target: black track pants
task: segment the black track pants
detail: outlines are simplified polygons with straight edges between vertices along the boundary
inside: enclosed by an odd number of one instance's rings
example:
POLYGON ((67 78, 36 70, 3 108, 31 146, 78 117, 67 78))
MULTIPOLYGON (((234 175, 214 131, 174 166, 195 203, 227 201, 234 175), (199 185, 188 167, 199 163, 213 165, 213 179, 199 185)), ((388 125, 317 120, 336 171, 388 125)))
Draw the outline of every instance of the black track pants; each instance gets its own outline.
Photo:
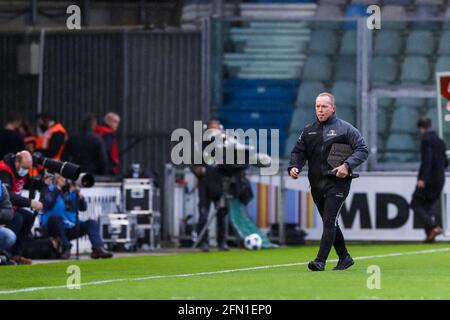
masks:
POLYGON ((323 231, 318 254, 316 260, 325 262, 329 255, 332 245, 335 249, 339 258, 344 258, 348 253, 343 235, 338 224, 338 218, 342 207, 347 196, 347 193, 330 191, 324 194, 313 194, 313 198, 323 222, 323 231))

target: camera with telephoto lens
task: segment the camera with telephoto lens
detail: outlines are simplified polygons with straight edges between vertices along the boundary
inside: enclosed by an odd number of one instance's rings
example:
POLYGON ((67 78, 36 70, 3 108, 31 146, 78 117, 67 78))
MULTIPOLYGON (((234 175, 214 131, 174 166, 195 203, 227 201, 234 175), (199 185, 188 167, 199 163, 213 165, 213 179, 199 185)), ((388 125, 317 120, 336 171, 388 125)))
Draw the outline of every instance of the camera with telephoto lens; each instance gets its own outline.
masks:
POLYGON ((80 166, 70 162, 63 162, 47 158, 43 156, 40 153, 36 152, 33 155, 33 166, 41 165, 50 172, 59 174, 65 178, 75 181, 79 178, 81 171, 80 166))

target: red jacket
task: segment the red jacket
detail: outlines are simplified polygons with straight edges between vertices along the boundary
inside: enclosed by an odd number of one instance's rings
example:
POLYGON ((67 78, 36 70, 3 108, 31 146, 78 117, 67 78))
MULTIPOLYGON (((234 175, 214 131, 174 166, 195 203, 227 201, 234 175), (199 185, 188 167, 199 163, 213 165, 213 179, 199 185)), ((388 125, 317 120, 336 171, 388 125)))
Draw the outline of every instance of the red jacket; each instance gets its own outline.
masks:
POLYGON ((95 133, 102 137, 105 140, 106 137, 110 135, 112 142, 111 144, 107 143, 106 147, 110 160, 112 168, 112 173, 117 174, 119 173, 119 156, 117 139, 116 135, 111 128, 109 128, 106 124, 104 125, 98 125, 95 129, 95 133))

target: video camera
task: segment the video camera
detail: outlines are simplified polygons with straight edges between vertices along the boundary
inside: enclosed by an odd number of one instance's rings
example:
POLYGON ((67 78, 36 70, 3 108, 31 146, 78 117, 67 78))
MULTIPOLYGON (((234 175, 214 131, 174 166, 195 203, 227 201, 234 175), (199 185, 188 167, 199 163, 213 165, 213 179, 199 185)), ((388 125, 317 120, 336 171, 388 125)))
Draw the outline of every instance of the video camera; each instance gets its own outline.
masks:
POLYGON ((210 153, 208 149, 203 151, 203 156, 207 163, 212 164, 216 164, 221 171, 226 175, 238 173, 252 166, 259 167, 266 167, 270 166, 271 158, 270 156, 264 153, 260 153, 256 152, 256 147, 251 145, 246 144, 239 141, 238 137, 234 135, 230 135, 221 130, 216 129, 211 131, 209 138, 210 140, 215 139, 219 139, 214 148, 210 153), (218 155, 216 150, 220 150, 223 161, 218 162, 216 158, 218 155), (228 163, 227 153, 233 155, 232 163, 228 163))

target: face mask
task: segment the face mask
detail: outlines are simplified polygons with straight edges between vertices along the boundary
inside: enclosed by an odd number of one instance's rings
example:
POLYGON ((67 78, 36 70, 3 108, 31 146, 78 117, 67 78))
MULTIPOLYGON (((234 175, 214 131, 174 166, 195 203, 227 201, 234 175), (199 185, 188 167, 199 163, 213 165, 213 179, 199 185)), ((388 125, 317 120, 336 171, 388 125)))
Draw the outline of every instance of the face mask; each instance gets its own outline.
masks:
POLYGON ((20 168, 17 173, 18 173, 19 176, 23 177, 27 175, 28 173, 28 169, 22 168, 20 168))

